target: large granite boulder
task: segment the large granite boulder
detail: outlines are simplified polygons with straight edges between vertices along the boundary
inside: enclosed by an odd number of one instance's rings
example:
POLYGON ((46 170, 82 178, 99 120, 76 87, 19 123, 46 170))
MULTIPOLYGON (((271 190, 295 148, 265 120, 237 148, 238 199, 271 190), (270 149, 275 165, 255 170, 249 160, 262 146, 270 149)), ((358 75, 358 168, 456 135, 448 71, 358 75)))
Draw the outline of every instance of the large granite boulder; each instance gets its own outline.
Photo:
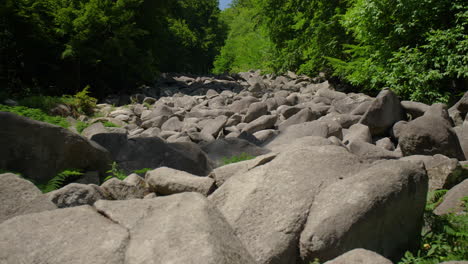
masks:
POLYGON ((124 263, 125 257, 125 250, 130 238, 128 231, 123 227, 115 223, 97 212, 91 206, 83 206, 43 212, 19 216, 6 221, 0 224, 0 259, 2 263, 10 263, 33 264, 39 263, 58 264, 73 264, 92 263, 97 264, 124 263))
POLYGON ((369 107, 362 117, 360 123, 369 127, 372 135, 375 136, 382 135, 386 135, 396 122, 403 120, 405 116, 405 112, 396 94, 394 94, 390 89, 383 89, 369 107))
POLYGON ((298 239, 306 220, 309 209, 313 202, 315 195, 328 185, 352 175, 364 166, 357 157, 347 152, 345 148, 331 145, 315 147, 299 145, 281 153, 268 163, 263 166, 256 167, 244 173, 234 175, 208 198, 217 206, 246 247, 259 263, 279 264, 284 263, 295 263, 298 258, 298 239))
POLYGON ((105 137, 94 136, 93 139, 109 150, 113 159, 118 163, 119 167, 128 173, 145 168, 156 168, 164 166, 180 170, 186 171, 193 174, 200 175, 207 175, 212 169, 207 157, 200 147, 194 143, 186 142, 168 143, 164 140, 158 137, 139 137, 127 138, 127 135, 118 133, 120 134, 109 134, 105 137), (112 137, 118 138, 114 141, 112 137))
POLYGON ((10 173, 6 173, 4 174, 0 174, 0 223, 10 218, 20 215, 34 213, 44 211, 58 209, 34 184, 29 181, 23 179, 17 175, 10 173))
POLYGON ((317 258, 323 261, 334 258, 354 248, 363 248, 371 250, 393 260, 401 258, 405 251, 418 248, 428 187, 428 178, 423 167, 414 163, 402 161, 382 161, 368 169, 323 188, 320 193, 315 199, 309 213, 308 219, 300 239, 300 247, 301 257, 305 260, 313 260, 317 258))
POLYGON ((434 104, 426 111, 424 115, 404 125, 399 136, 399 145, 404 156, 417 155, 430 155, 441 154, 451 158, 455 158, 459 160, 465 160, 465 156, 461 147, 460 142, 455 132, 452 128, 447 112, 444 105, 434 104))
MULTIPOLYGON (((96 209, 129 231, 130 237, 126 250, 125 263, 143 263, 178 264, 195 263, 218 264, 254 264, 255 262, 219 211, 201 194, 191 193, 184 193, 153 199, 118 201, 97 201, 96 209)), ((107 262, 111 264, 120 262, 107 262)))
POLYGON ((165 167, 161 167, 154 170, 147 172, 145 177, 148 184, 151 190, 159 194, 164 195, 168 195, 185 192, 197 192, 202 194, 206 196, 214 190, 215 185, 214 179, 207 177, 201 177, 190 174, 186 172, 173 169, 165 167))
POLYGON ((18 172, 27 177, 40 183, 44 183, 63 171, 69 169, 78 169, 90 171, 99 171, 103 176, 109 168, 111 161, 109 153, 103 148, 94 142, 87 139, 82 136, 60 127, 46 123, 33 120, 15 114, 4 112, 0 112, 0 122, 2 125, 0 132, 0 169, 18 172))

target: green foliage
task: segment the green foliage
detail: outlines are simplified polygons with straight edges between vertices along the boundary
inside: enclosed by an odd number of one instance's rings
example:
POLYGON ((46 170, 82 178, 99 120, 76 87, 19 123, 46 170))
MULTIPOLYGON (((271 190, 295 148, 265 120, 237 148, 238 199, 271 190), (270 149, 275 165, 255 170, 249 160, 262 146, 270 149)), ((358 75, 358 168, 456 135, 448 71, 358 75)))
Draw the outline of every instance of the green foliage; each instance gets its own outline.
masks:
POLYGON ((106 181, 112 178, 116 178, 120 180, 124 180, 128 175, 122 170, 121 170, 116 162, 113 162, 111 165, 111 169, 108 171, 107 172, 109 175, 103 180, 106 181))
POLYGON ((145 173, 154 169, 151 168, 145 168, 137 170, 136 170, 133 172, 141 176, 147 174, 145 173))
POLYGON ((73 104, 80 113, 84 113, 85 114, 90 115, 94 113, 94 108, 96 108, 97 100, 97 99, 90 96, 89 95, 90 91, 89 93, 90 86, 86 86, 83 90, 79 92, 75 95, 72 98, 74 102, 73 104))
POLYGON ((232 164, 230 163, 235 163, 243 161, 250 160, 255 158, 255 156, 252 156, 246 153, 241 153, 240 155, 236 156, 229 157, 225 157, 221 160, 223 161, 223 165, 232 164))
POLYGON ((425 215, 425 226, 423 230, 421 246, 417 253, 406 252, 404 257, 399 264, 433 264, 453 260, 463 260, 468 259, 468 197, 463 198, 465 208, 464 213, 458 214, 450 214, 439 216, 434 214, 433 211, 438 204, 443 200, 443 196, 447 190, 441 190, 430 194, 428 198, 425 215))
POLYGON ((14 113, 18 115, 24 116, 34 120, 45 122, 55 125, 60 126, 64 128, 68 128, 70 125, 66 119, 62 117, 56 116, 50 116, 46 114, 41 110, 39 109, 35 109, 22 106, 14 106, 14 107, 3 105, 0 104, 0 111, 6 112, 10 112, 14 113))
POLYGON ((83 131, 85 129, 90 126, 90 124, 85 122, 79 121, 78 121, 75 126, 75 127, 77 131, 77 132, 81 134, 83 131))
MULTIPOLYGON (((22 97, 32 94, 74 94, 87 84, 92 85, 94 96, 103 96, 111 91, 120 92, 153 81, 157 72, 208 72, 212 67, 212 63, 225 38, 225 27, 219 21, 218 1, 214 0, 117 0, 113 1, 91 0, 72 1, 68 0, 5 0, 0 3, 0 52, 0 85, 5 86, 5 92, 11 96, 22 97)), ((81 108, 85 112, 89 111, 85 108, 81 108)))
POLYGON ((260 9, 258 1, 251 0, 249 1, 242 1, 243 3, 236 4, 222 12, 222 20, 229 26, 230 30, 225 45, 221 50, 220 55, 216 57, 213 72, 219 74, 230 72, 233 73, 255 69, 261 69, 265 72, 273 71, 271 63, 273 59, 273 44, 269 37, 266 25, 261 19, 259 13, 260 9))
POLYGON ((104 121, 106 122, 103 122, 104 127, 119 127, 119 126, 109 121, 104 121))
POLYGON ((466 89, 465 81, 468 76, 468 38, 467 34, 468 16, 468 6, 465 1, 433 0, 422 1, 414 0, 355 0, 340 21, 344 28, 353 35, 355 41, 359 45, 345 46, 344 53, 349 56, 342 58, 333 57, 328 59, 335 69, 335 75, 339 76, 356 85, 368 90, 378 90, 387 85, 404 98, 428 103, 437 102, 447 103, 451 97, 466 89))
POLYGON ((39 184, 35 185, 44 193, 47 193, 58 189, 62 187, 64 183, 67 179, 83 175, 83 173, 77 170, 64 170, 58 174, 53 178, 50 180, 45 184, 39 184))

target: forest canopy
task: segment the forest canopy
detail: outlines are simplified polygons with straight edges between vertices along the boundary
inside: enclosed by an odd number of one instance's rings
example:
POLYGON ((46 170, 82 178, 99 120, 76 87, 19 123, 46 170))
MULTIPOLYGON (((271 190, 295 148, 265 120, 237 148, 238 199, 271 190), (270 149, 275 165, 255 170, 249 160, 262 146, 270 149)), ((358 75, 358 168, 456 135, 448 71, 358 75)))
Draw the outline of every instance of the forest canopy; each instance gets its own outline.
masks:
POLYGON ((41 93, 56 94, 73 93, 88 85, 101 94, 127 89, 153 80, 158 72, 182 72, 203 73, 211 70, 214 58, 223 44, 226 32, 219 20, 220 11, 217 0, 18 0, 3 0, 0 5, 0 81, 2 86, 6 86, 9 93, 41 93))
POLYGON ((314 75, 322 71, 332 75, 364 92, 378 91, 384 87, 390 87, 404 98, 426 102, 447 102, 450 98, 468 90, 468 3, 463 0, 315 0, 308 1, 297 0, 236 0, 231 8, 223 11, 221 18, 227 22, 230 29, 226 43, 216 60, 214 69, 215 73, 244 71, 257 68, 269 72, 281 73, 289 70, 304 74, 314 75))
POLYGON ((21 96, 28 94, 58 94, 74 93, 89 85, 94 94, 101 96, 134 88, 152 82, 160 72, 203 73, 233 73, 259 68, 264 73, 282 73, 289 71, 312 76, 322 72, 357 91, 373 93, 389 86, 403 98, 425 102, 448 102, 468 89, 468 3, 461 0, 234 0, 230 8, 220 11, 216 0, 5 0, 0 5, 0 92, 21 96))

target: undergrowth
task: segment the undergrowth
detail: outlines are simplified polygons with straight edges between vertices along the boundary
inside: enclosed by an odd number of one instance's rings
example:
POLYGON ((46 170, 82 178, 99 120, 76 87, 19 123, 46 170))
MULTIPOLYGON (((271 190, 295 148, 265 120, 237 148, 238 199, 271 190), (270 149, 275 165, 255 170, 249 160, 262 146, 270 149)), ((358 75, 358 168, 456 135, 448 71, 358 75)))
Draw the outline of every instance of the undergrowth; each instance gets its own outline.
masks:
POLYGON ((415 253, 407 251, 399 264, 434 264, 446 261, 455 260, 468 260, 468 196, 462 199, 464 206, 464 212, 456 214, 453 213, 439 216, 433 213, 434 210, 443 200, 446 190, 439 190, 429 194, 424 217, 425 225, 422 232, 422 237, 420 249, 415 253))
POLYGON ((64 128, 68 128, 70 125, 66 119, 62 117, 58 116, 51 116, 43 112, 42 110, 38 109, 30 108, 23 106, 11 106, 1 105, 0 103, 0 111, 13 113, 35 120, 49 123, 55 125, 60 126, 64 128))
POLYGON ((250 160, 255 158, 255 156, 250 155, 246 153, 241 153, 240 155, 236 156, 226 157, 222 158, 223 165, 225 165, 239 162, 247 160, 250 160))
POLYGON ((120 180, 124 180, 128 175, 123 170, 119 168, 118 164, 115 162, 113 162, 109 171, 107 171, 108 175, 104 180, 105 181, 106 181, 112 178, 116 178, 120 180))
POLYGON ((69 178, 76 177, 83 175, 83 173, 77 170, 64 170, 51 179, 45 184, 36 184, 36 185, 43 193, 47 193, 58 189, 64 186, 65 181, 69 179, 69 178))

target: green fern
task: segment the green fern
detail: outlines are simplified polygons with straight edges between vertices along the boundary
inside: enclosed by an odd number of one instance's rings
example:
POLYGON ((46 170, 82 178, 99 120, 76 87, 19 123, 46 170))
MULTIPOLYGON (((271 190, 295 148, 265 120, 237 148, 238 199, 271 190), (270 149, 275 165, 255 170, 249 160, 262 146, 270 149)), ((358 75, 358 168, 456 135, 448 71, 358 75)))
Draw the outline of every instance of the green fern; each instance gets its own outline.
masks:
POLYGON ((37 186, 43 193, 47 193, 58 189, 62 187, 64 182, 69 178, 83 175, 83 173, 79 171, 75 170, 64 170, 53 178, 46 183, 48 184, 38 184, 37 186))
POLYGON ((107 172, 109 175, 103 180, 106 181, 112 178, 116 178, 120 180, 124 180, 127 176, 125 172, 119 168, 118 164, 115 162, 114 161, 111 165, 111 169, 108 171, 107 172))

